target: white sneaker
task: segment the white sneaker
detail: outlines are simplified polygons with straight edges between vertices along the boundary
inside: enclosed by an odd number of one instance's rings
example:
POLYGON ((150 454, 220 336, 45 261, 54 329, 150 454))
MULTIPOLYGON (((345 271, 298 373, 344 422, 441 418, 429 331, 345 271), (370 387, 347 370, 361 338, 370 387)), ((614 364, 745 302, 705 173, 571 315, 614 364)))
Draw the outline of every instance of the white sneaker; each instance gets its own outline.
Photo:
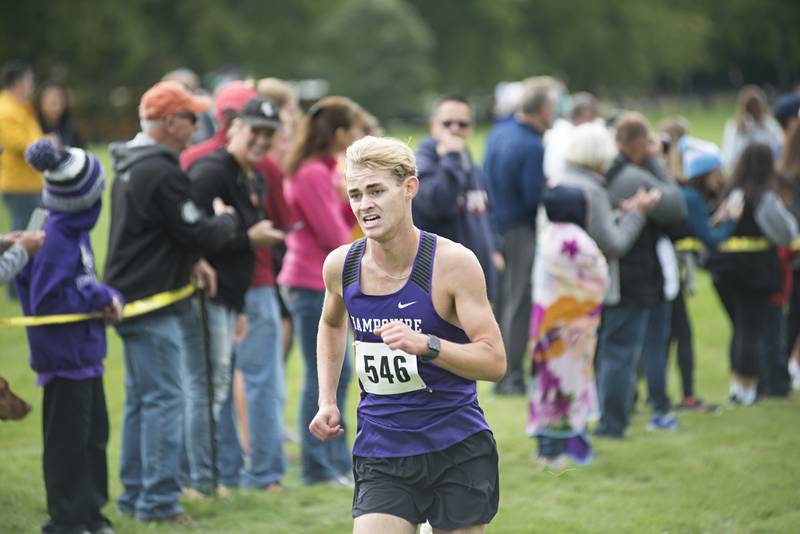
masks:
POLYGON ((800 390, 800 364, 794 359, 790 357, 788 367, 788 371, 791 377, 792 390, 800 390))
POLYGON ((729 389, 729 402, 736 404, 741 403, 741 388, 737 381, 731 381, 729 389))
POLYGON ((740 393, 739 400, 742 405, 749 406, 754 404, 756 400, 757 394, 756 386, 754 385, 747 387, 742 387, 740 393))
POLYGON ((419 530, 419 534, 433 534, 432 526, 431 526, 429 522, 426 521, 425 523, 421 524, 419 530))

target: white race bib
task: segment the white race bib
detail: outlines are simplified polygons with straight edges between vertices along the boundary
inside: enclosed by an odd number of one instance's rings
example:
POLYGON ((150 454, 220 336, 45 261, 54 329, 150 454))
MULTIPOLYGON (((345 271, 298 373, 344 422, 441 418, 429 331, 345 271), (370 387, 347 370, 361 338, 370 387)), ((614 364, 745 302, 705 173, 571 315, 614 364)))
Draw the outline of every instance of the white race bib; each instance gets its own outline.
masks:
POLYGON ((420 390, 427 387, 419 375, 417 364, 417 357, 400 350, 392 350, 384 343, 354 341, 354 349, 357 374, 365 391, 372 394, 383 395, 397 394, 420 390))

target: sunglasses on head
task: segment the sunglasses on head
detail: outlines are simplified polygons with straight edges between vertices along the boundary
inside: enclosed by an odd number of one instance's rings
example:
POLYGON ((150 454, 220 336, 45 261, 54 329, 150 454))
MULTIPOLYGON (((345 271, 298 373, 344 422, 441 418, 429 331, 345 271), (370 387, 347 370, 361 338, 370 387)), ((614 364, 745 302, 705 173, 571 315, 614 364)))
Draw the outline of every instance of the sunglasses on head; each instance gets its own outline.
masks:
POLYGON ((197 124, 197 116, 195 113, 186 111, 188 112, 178 112, 173 114, 175 117, 188 120, 193 124, 197 124))
POLYGON ((467 121, 445 120, 440 123, 446 128, 450 128, 451 126, 456 125, 461 129, 465 129, 471 127, 471 122, 467 121))

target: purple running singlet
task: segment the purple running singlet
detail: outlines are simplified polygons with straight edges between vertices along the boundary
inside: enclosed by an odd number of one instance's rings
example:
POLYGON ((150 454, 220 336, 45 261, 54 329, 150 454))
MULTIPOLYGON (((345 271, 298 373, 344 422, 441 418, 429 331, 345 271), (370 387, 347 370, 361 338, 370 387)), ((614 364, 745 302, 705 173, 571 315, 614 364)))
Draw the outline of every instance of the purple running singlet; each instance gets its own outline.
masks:
POLYGON ((399 291, 385 295, 369 295, 362 293, 360 285, 360 268, 366 242, 363 238, 350 245, 343 269, 343 296, 354 332, 356 365, 362 395, 357 410, 357 432, 353 449, 354 456, 375 457, 404 457, 442 450, 484 430, 490 430, 477 400, 476 382, 456 375, 416 356, 389 349, 372 330, 392 320, 401 320, 418 332, 435 335, 443 339, 458 343, 468 343, 469 339, 463 330, 445 321, 435 311, 431 296, 433 265, 436 247, 436 235, 420 231, 419 246, 409 279, 399 291))

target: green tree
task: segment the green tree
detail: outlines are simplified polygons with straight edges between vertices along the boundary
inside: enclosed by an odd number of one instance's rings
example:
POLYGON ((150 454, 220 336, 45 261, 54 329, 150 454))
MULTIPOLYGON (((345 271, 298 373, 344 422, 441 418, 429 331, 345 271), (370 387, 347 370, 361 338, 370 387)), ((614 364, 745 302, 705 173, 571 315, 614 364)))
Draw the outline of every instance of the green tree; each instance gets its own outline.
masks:
POLYGON ((429 29, 417 11, 403 0, 349 0, 323 21, 319 29, 316 54, 307 59, 305 74, 329 79, 332 94, 339 94, 351 97, 377 116, 387 118, 420 113, 422 98, 432 85, 432 41, 429 29))

